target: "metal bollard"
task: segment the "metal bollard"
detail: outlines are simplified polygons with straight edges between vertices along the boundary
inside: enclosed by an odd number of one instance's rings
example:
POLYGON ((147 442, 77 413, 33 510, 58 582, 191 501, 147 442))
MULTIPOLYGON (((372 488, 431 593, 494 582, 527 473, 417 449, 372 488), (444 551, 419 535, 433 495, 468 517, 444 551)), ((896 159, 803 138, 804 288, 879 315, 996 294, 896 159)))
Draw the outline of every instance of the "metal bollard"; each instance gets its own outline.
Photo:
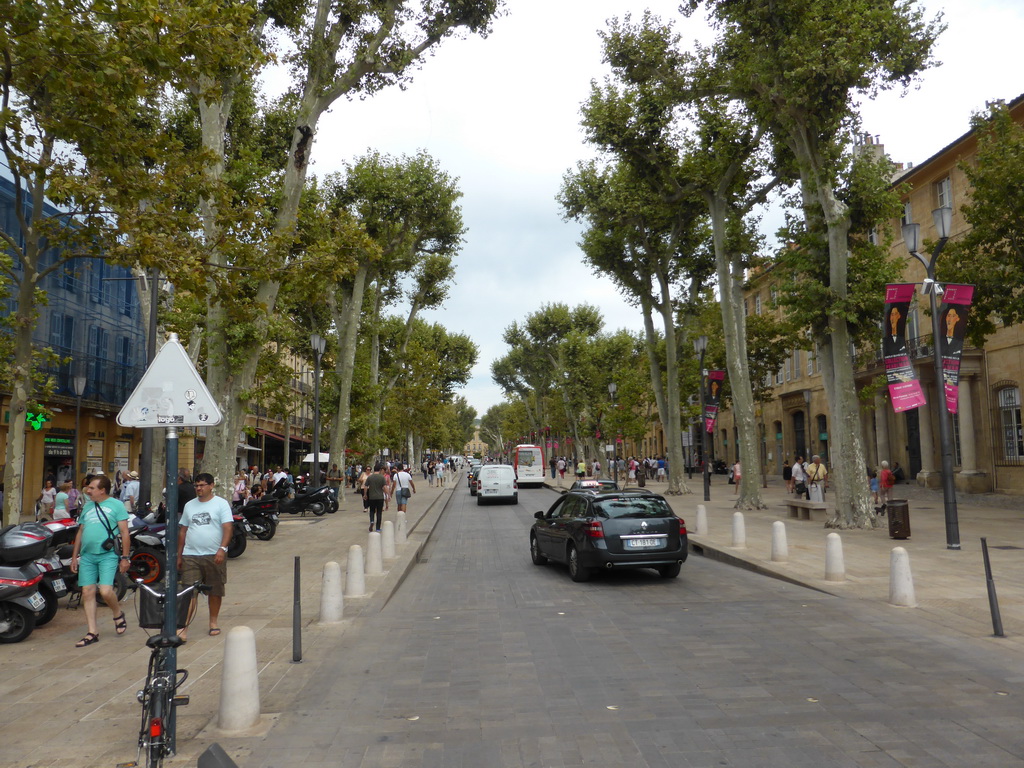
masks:
POLYGON ((981 537, 981 541, 989 602, 992 619, 994 636, 999 637, 1006 637, 1002 625, 1001 616, 991 569, 986 537, 981 537))
POLYGON ((293 612, 293 640, 292 663, 298 663, 302 661, 301 626, 301 600, 300 577, 300 557, 295 555, 294 562, 293 612))

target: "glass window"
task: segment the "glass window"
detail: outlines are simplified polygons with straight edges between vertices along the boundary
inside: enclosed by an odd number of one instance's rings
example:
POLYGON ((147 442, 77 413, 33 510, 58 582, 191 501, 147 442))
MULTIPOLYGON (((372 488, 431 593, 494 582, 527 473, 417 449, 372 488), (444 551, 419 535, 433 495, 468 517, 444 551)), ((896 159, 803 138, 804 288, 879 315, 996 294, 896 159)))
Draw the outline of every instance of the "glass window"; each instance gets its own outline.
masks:
POLYGON ((1004 459, 1019 459, 1024 458, 1024 431, 1022 427, 1020 397, 1020 391, 1018 387, 1007 387, 999 390, 998 395, 999 418, 1002 436, 1004 459))
POLYGON ((761 298, 760 294, 756 295, 754 300, 755 314, 760 316, 761 312, 761 298))
POLYGON ((793 379, 795 380, 800 378, 801 370, 800 349, 793 349, 793 379))
POLYGON ((936 184, 936 193, 937 207, 953 207, 952 197, 951 178, 947 176, 936 184))
POLYGON ((904 203, 902 216, 900 224, 902 225, 913 223, 913 215, 911 203, 908 199, 908 201, 904 203))
POLYGON ((653 497, 625 498, 619 498, 603 499, 595 503, 595 512, 597 516, 613 519, 618 518, 667 517, 675 516, 673 512, 665 500, 653 497))

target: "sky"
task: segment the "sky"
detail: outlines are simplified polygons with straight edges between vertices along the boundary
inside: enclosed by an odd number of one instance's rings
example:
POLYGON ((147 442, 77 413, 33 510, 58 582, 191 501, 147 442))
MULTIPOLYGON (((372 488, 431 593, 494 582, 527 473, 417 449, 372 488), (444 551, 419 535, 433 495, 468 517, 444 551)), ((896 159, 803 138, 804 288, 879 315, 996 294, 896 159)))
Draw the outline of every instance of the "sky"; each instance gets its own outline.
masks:
MULTIPOLYGON (((591 82, 605 77, 598 34, 612 17, 641 16, 645 8, 674 23, 685 41, 712 37, 701 18, 683 19, 678 13, 679 0, 642 3, 625 0, 506 0, 506 14, 496 20, 490 36, 446 41, 426 60, 406 90, 390 89, 363 100, 341 101, 320 121, 313 157, 313 173, 328 174, 373 150, 395 156, 426 150, 450 176, 458 178, 466 233, 464 245, 455 262, 453 285, 443 308, 424 313, 423 318, 470 337, 480 350, 469 384, 459 392, 480 415, 505 398, 490 376, 491 362, 507 353, 502 330, 549 303, 593 304, 603 312, 606 331, 642 329, 642 315, 619 295, 611 281, 590 272, 577 245, 581 232, 578 224, 564 221, 556 198, 566 172, 595 153, 584 144, 579 111, 589 92, 591 82)), ((927 72, 907 93, 889 92, 862 106, 863 130, 878 137, 893 161, 918 164, 968 130, 970 115, 995 98, 1010 100, 1024 91, 1016 50, 1024 24, 1024 4, 1019 0, 927 0, 921 3, 931 17, 942 11, 948 26, 934 53, 942 65, 927 72)))

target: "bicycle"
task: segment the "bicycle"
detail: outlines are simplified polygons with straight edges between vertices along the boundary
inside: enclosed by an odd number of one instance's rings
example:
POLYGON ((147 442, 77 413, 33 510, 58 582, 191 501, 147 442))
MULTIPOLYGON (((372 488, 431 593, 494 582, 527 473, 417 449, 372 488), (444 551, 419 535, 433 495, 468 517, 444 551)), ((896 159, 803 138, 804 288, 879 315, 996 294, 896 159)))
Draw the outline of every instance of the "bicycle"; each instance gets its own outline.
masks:
MULTIPOLYGON (((118 764, 117 768, 136 768, 145 753, 146 768, 159 768, 163 763, 164 758, 172 754, 175 708, 189 704, 189 696, 176 694, 188 677, 188 670, 182 669, 168 670, 169 650, 181 646, 185 641, 176 634, 166 635, 161 632, 148 638, 145 645, 152 649, 144 688, 137 692, 137 699, 142 705, 142 717, 138 745, 139 750, 136 761, 118 764)), ((209 592, 212 587, 196 582, 177 593, 179 604, 197 592, 209 592)), ((132 588, 141 589, 155 599, 157 606, 164 606, 165 596, 138 578, 132 588)))

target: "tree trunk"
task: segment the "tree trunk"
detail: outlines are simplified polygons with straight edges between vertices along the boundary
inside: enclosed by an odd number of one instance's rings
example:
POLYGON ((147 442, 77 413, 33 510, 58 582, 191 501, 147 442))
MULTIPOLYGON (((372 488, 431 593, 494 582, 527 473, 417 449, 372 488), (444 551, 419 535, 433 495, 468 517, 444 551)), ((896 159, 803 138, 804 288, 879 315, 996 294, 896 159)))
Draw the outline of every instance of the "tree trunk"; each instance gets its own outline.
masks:
MULTIPOLYGON (((856 390, 849 328, 843 316, 829 312, 828 317, 828 338, 816 339, 822 359, 823 379, 830 412, 829 427, 831 454, 828 458, 832 476, 830 486, 835 496, 835 512, 825 527, 846 528, 863 528, 877 526, 865 473, 867 466, 860 434, 859 403, 856 390)), ((814 139, 801 131, 798 125, 791 132, 791 144, 800 166, 801 189, 805 210, 812 208, 819 212, 827 231, 829 263, 828 285, 840 301, 847 297, 849 247, 848 242, 850 222, 847 206, 836 198, 834 186, 825 172, 814 139)), ((808 220, 816 218, 810 210, 808 220)))
POLYGON ((766 507, 761 497, 758 480, 761 475, 761 459, 749 367, 746 353, 747 347, 745 313, 741 309, 744 305, 743 282, 743 268, 739 254, 731 253, 726 243, 728 216, 725 202, 713 195, 708 195, 708 204, 712 222, 714 252, 719 283, 727 368, 732 392, 734 418, 738 433, 741 455, 742 471, 738 496, 735 507, 739 509, 762 509, 766 507))
MULTIPOLYGON (((24 492, 23 483, 26 436, 25 417, 33 390, 32 332, 35 322, 36 312, 34 298, 36 275, 31 266, 36 262, 23 259, 24 271, 19 284, 18 307, 15 317, 15 331, 14 358, 11 364, 11 394, 9 404, 9 418, 5 450, 3 523, 8 525, 20 522, 24 492)), ((76 435, 76 440, 81 444, 80 435, 76 435)))
MULTIPOLYGON (((348 431, 351 423, 351 395, 354 373, 359 321, 369 266, 361 263, 351 283, 340 286, 337 292, 327 291, 327 300, 338 333, 338 352, 335 369, 339 382, 338 408, 333 419, 329 443, 330 459, 344 469, 347 465, 346 452, 348 431)), ((340 499, 344 500, 343 490, 340 499)))
POLYGON ((664 276, 659 275, 661 298, 659 306, 664 328, 665 342, 665 393, 664 402, 667 410, 660 412, 669 456, 668 488, 666 493, 675 495, 692 493, 685 481, 685 463, 682 445, 681 426, 681 405, 678 360, 678 344, 669 286, 664 276))

